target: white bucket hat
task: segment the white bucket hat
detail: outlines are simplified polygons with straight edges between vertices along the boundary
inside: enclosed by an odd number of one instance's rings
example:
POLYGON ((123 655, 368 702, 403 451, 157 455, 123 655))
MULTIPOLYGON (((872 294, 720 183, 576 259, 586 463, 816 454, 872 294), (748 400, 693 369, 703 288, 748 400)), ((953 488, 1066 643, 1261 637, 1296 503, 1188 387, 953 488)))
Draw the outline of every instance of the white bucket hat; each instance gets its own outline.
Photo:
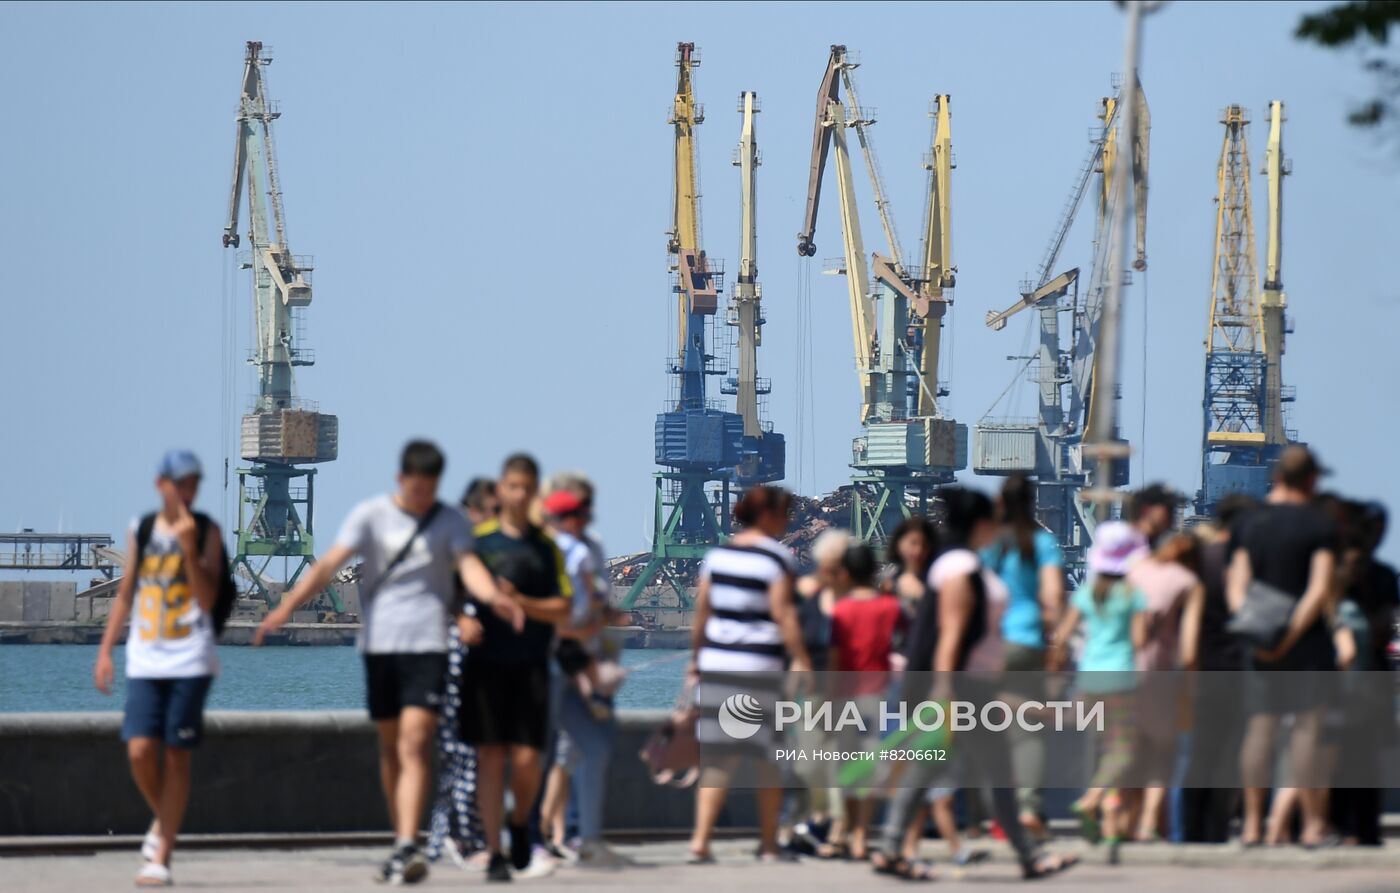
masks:
POLYGON ((1088 569, 1094 574, 1125 575, 1134 562, 1148 553, 1148 546, 1144 535, 1130 524, 1122 521, 1111 521, 1100 525, 1095 530, 1093 543, 1088 553, 1088 569))

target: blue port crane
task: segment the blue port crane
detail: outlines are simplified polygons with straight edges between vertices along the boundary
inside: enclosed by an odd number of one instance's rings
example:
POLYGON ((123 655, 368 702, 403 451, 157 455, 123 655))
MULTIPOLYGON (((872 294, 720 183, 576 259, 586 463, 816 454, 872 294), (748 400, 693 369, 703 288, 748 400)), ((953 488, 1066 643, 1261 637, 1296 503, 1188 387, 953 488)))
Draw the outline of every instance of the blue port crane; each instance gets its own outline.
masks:
POLYGON ((704 120, 704 108, 694 99, 693 74, 701 61, 694 43, 677 44, 675 92, 669 122, 673 128, 674 169, 671 226, 667 233, 668 262, 678 322, 675 352, 666 365, 672 393, 655 423, 655 495, 651 557, 621 602, 625 610, 687 609, 691 606, 690 581, 703 553, 729 535, 732 500, 738 488, 781 479, 784 474, 784 441, 762 417, 761 397, 769 392, 768 382, 757 375, 757 352, 763 323, 756 251, 756 171, 759 159, 754 131, 757 96, 748 92, 740 99, 743 127, 738 157, 743 193, 740 276, 724 321, 717 326, 719 296, 723 289, 723 266, 703 250, 701 238, 699 174, 696 156, 696 129, 704 120), (738 328, 739 370, 736 378, 728 379, 728 356, 718 347, 724 323, 738 328), (720 392, 736 395, 740 412, 731 411, 709 397, 708 380, 720 377, 720 392))

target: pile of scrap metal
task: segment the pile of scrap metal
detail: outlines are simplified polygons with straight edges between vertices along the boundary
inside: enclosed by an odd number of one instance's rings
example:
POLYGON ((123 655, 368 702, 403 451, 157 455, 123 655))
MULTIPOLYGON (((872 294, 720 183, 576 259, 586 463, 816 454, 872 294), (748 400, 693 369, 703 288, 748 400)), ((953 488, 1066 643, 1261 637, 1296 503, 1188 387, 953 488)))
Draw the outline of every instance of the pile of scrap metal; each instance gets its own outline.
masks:
POLYGON ((824 531, 831 528, 849 529, 852 515, 853 489, 852 485, 844 485, 833 492, 818 498, 794 496, 791 532, 782 540, 797 556, 799 567, 806 569, 811 565, 810 554, 813 541, 824 531))
MULTIPOLYGON (((797 556, 800 567, 808 567, 811 544, 822 531, 832 527, 849 528, 852 506, 852 487, 848 485, 819 498, 794 496, 792 531, 784 540, 797 556)), ((610 558, 608 569, 615 591, 625 592, 636 580, 651 559, 651 552, 640 552, 610 558)), ((688 586, 694 586, 694 578, 683 581, 688 586)))

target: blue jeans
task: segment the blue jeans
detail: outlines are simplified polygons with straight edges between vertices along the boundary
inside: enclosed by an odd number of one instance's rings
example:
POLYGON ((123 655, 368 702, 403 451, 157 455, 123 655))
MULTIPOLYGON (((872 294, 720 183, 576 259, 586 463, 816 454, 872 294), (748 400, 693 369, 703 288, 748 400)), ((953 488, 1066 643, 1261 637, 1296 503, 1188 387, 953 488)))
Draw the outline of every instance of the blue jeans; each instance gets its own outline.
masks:
POLYGON ((567 678, 557 672, 554 677, 558 696, 558 728, 570 737, 569 746, 575 750, 575 769, 572 776, 573 799, 577 806, 579 837, 584 841, 601 841, 607 767, 616 728, 615 720, 599 721, 593 716, 585 700, 567 678))

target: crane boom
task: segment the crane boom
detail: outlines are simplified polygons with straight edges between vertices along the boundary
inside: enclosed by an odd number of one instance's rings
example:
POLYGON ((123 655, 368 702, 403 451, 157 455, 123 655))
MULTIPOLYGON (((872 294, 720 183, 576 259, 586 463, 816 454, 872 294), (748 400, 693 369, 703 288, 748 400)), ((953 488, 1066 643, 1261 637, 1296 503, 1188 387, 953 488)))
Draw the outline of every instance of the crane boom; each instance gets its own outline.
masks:
POLYGON ((951 206, 950 199, 952 162, 950 96, 944 93, 935 97, 933 104, 934 132, 929 161, 926 166, 929 172, 920 288, 918 298, 911 304, 918 319, 923 320, 919 371, 921 382, 918 409, 919 416, 937 415, 938 366, 941 349, 942 320, 951 301, 949 293, 954 286, 956 269, 951 260, 951 206))
POLYGON ((853 177, 845 131, 848 111, 839 100, 832 100, 828 107, 829 127, 832 135, 833 161, 837 174, 844 252, 844 266, 848 288, 856 369, 862 396, 861 421, 871 418, 875 397, 875 387, 873 379, 875 314, 870 297, 870 283, 858 213, 853 177))
POLYGON ((1270 130, 1265 162, 1268 204, 1265 274, 1260 303, 1263 343, 1265 355, 1265 385, 1264 430, 1267 444, 1281 445, 1288 441, 1284 421, 1281 362, 1284 346, 1286 300, 1281 275, 1282 226, 1282 181, 1291 171, 1282 148, 1283 104, 1280 100, 1269 103, 1270 117, 1270 130))
MULTIPOLYGON (((1029 298, 1034 294, 1048 295, 1055 290, 1045 288, 1051 280, 1056 263, 1095 172, 1111 169, 1116 151, 1114 132, 1122 92, 1103 102, 1103 125, 1098 138, 1094 139, 1076 178, 1035 276, 1018 301, 1003 311, 988 311, 985 324, 994 330, 1002 330, 1011 316, 1039 302, 1029 298)), ((1150 114, 1140 82, 1136 82, 1138 103, 1133 154, 1136 234, 1134 268, 1141 271, 1147 268, 1145 238, 1150 114)), ((1099 204, 1099 215, 1103 215, 1108 203, 1108 185, 1104 185, 1099 204)))
MULTIPOLYGON (((668 250, 672 257, 672 264, 678 275, 678 365, 687 366, 687 353, 696 347, 692 340, 691 326, 700 322, 699 317, 713 314, 717 308, 717 296, 706 256, 701 246, 699 215, 699 196, 695 157, 695 127, 703 121, 703 108, 695 102, 692 85, 692 70, 699 65, 694 43, 677 44, 677 83, 670 122, 674 128, 674 183, 672 227, 668 233, 668 250)), ((682 402, 703 401, 703 376, 686 376, 682 390, 682 402)))
POLYGON ((846 52, 845 45, 831 45, 827 67, 817 95, 813 139, 809 172, 809 181, 803 227, 799 233, 797 249, 800 256, 813 256, 815 252, 814 238, 823 177, 826 161, 832 140, 832 130, 829 104, 837 100, 839 93, 839 65, 846 52))
POLYGON ((866 129, 868 125, 875 123, 875 119, 860 105, 851 71, 860 64, 850 59, 849 54, 843 54, 840 66, 841 77, 847 96, 848 125, 855 129, 865 163, 881 225, 884 232, 892 266, 900 278, 905 276, 901 249, 874 148, 866 129))
POLYGON ((759 437, 763 433, 759 415, 757 377, 757 348, 761 342, 760 288, 757 282, 756 173, 759 161, 755 130, 755 115, 758 111, 756 93, 746 90, 741 97, 742 128, 736 164, 740 167, 741 191, 741 233, 740 264, 733 296, 738 318, 739 340, 738 348, 739 364, 736 398, 736 410, 743 419, 745 437, 759 437))

